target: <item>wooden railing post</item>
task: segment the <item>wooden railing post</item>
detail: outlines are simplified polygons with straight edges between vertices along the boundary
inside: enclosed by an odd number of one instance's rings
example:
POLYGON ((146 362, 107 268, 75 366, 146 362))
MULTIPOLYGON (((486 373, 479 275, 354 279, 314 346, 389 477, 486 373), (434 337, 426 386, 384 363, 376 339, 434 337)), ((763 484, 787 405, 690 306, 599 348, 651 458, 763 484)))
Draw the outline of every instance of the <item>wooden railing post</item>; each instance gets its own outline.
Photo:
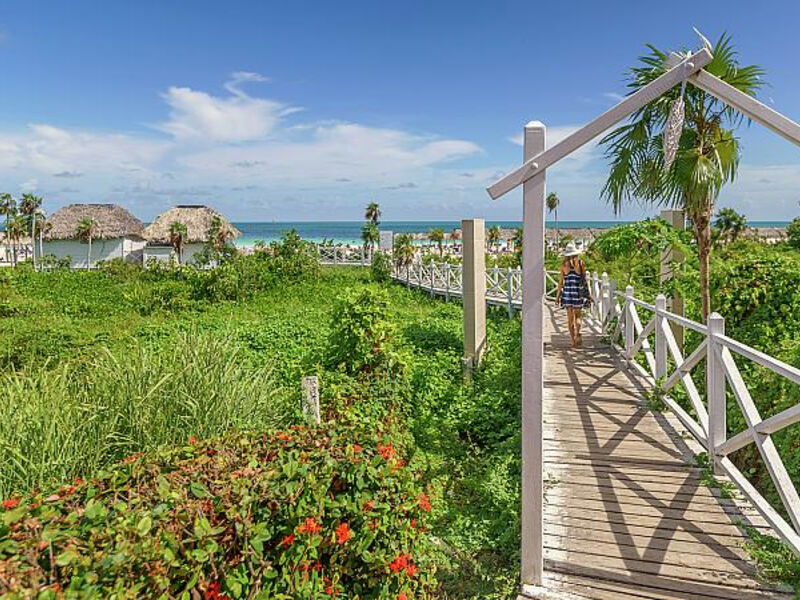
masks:
POLYGON ((625 294, 626 298, 624 308, 624 312, 623 316, 624 320, 625 336, 625 355, 628 360, 632 360, 631 351, 635 341, 635 329, 633 315, 633 303, 634 289, 632 285, 627 285, 625 294))
POLYGON ((666 323, 665 311, 666 313, 666 298, 664 294, 660 294, 656 297, 655 308, 656 308, 654 318, 656 320, 655 327, 655 359, 656 369, 655 374, 656 380, 665 377, 667 373, 667 343, 666 336, 664 332, 664 326, 666 323))
POLYGON ((513 273, 511 267, 508 267, 506 271, 506 282, 507 288, 506 292, 507 302, 507 311, 509 318, 513 317, 513 273))
POLYGON ((337 262, 337 247, 335 246, 333 246, 333 263, 335 267, 338 263, 337 262))
POLYGON ((616 280, 612 279, 609 279, 609 286, 608 290, 609 302, 609 311, 607 314, 607 321, 610 325, 616 315, 616 280))
POLYGON ((450 278, 451 274, 450 269, 450 263, 445 263, 444 266, 445 271, 444 275, 445 283, 445 296, 447 301, 451 300, 450 299, 450 278))
MULTIPOLYGON (((544 171, 523 183, 523 232, 522 265, 522 430, 521 558, 521 581, 523 585, 541 586, 544 568, 543 545, 544 468, 543 461, 544 332, 545 266, 544 260, 546 175, 544 171)), ((524 128, 523 143, 525 160, 529 160, 545 150, 546 128, 541 122, 531 122, 524 128)))
POLYGON ((483 219, 463 219, 462 223, 463 253, 462 298, 464 313, 464 356, 465 366, 467 370, 477 366, 483 353, 486 339, 486 279, 485 256, 485 223, 483 219))
POLYGON ((609 282, 608 274, 603 271, 601 278, 601 292, 600 322, 601 330, 605 331, 607 320, 607 316, 609 312, 609 304, 608 300, 609 282))
POLYGON ((725 335, 725 325, 724 318, 716 312, 710 315, 708 321, 706 378, 708 405, 709 424, 707 453, 716 473, 721 474, 716 448, 726 440, 727 433, 726 388, 724 371, 721 358, 721 345, 717 339, 717 335, 725 335))
POLYGON ((429 280, 430 296, 433 297, 435 293, 435 277, 437 266, 435 262, 431 262, 429 265, 429 280))

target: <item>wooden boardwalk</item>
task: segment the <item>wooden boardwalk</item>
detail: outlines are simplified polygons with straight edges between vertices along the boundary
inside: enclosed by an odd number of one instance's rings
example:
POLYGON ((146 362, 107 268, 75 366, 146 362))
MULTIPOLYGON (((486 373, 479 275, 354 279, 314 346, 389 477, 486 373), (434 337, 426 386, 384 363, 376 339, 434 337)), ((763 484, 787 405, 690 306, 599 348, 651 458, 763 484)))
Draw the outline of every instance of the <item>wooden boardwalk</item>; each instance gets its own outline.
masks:
POLYGON ((647 598, 683 600, 793 598, 786 590, 758 579, 753 562, 741 547, 747 538, 736 522, 743 521, 760 528, 765 526, 753 510, 740 501, 725 500, 703 483, 701 471, 693 466, 693 454, 700 449, 671 415, 647 409, 645 388, 596 335, 585 330, 583 349, 571 350, 564 312, 548 307, 547 320, 544 421, 545 485, 544 537, 546 598, 585 599, 647 598))

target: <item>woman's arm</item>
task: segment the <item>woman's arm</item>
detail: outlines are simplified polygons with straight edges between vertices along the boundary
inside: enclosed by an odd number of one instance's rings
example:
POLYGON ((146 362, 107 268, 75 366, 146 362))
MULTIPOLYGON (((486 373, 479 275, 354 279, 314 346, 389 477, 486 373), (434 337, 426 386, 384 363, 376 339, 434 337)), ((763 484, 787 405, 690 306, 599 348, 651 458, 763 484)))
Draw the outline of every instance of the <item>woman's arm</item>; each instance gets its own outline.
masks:
POLYGON ((564 272, 564 266, 562 265, 559 271, 559 281, 557 286, 556 297, 556 304, 560 304, 561 300, 562 290, 564 282, 565 273, 564 272))

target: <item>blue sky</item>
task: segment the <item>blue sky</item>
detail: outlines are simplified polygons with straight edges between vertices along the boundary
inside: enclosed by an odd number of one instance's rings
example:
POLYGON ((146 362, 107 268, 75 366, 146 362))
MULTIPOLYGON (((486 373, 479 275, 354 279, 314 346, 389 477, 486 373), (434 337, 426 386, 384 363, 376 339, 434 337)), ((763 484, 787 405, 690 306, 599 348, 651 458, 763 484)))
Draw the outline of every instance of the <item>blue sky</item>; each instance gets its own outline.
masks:
MULTIPOLYGON (((697 46, 692 25, 714 40, 724 30, 732 33, 744 63, 760 63, 768 72, 762 100, 800 121, 799 2, 763 2, 755 12, 750 2, 467 2, 214 2, 140 1, 135 3, 74 1, 11 1, 0 4, 0 189, 16 193, 32 190, 44 196, 48 211, 72 202, 116 201, 146 220, 175 203, 209 203, 236 220, 340 220, 361 218, 364 203, 379 200, 386 219, 520 218, 519 193, 492 202, 484 186, 519 163, 522 151, 516 140, 528 119, 544 120, 551 141, 559 139, 613 104, 624 91, 624 73, 649 42, 670 49, 697 46)), ((740 131, 744 151, 739 180, 723 192, 720 204, 737 208, 754 220, 785 219, 800 215, 800 149, 753 125, 740 131)), ((597 147, 590 146, 548 172, 548 188, 562 196, 562 219, 611 219, 612 211, 597 197, 607 169, 597 147)), ((631 206, 621 217, 629 220, 651 212, 631 206)))

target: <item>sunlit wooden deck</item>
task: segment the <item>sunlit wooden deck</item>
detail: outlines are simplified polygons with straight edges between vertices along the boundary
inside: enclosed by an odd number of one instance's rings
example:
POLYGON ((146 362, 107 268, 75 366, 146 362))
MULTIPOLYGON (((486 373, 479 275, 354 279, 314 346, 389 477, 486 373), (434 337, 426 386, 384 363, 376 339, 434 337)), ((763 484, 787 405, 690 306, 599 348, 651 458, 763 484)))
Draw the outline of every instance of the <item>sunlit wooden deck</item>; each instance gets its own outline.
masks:
POLYGON ((753 562, 742 548, 747 536, 736 524, 743 521, 762 529, 766 525, 744 502, 724 499, 702 482, 700 469, 693 467, 694 452, 701 450, 672 416, 647 409, 645 389, 629 369, 625 369, 600 336, 585 330, 583 349, 571 350, 564 312, 548 307, 547 320, 544 426, 545 482, 544 538, 545 552, 545 598, 569 598, 737 599, 792 598, 792 594, 758 578, 753 562))

